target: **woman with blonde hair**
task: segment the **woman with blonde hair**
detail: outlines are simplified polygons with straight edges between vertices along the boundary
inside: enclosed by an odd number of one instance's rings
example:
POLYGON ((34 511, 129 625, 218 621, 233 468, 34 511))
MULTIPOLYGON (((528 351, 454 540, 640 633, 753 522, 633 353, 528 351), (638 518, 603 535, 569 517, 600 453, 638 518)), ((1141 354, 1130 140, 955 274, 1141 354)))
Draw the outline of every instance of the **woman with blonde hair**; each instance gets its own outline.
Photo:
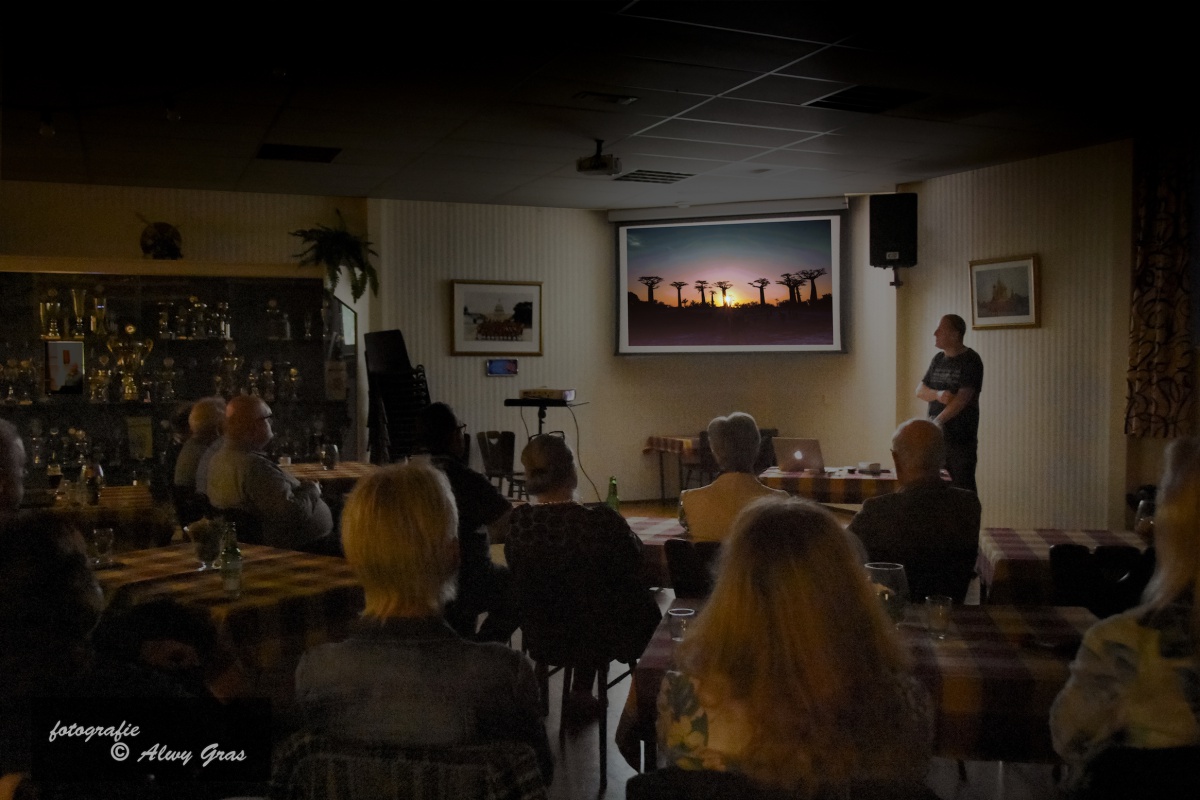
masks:
POLYGON ((1173 441, 1166 450, 1164 473, 1160 484, 1154 530, 1157 564, 1139 606, 1096 623, 1086 634, 1071 668, 1071 676, 1052 707, 1050 725, 1056 751, 1070 764, 1090 767, 1092 761, 1113 747, 1122 747, 1154 757, 1145 751, 1190 748, 1188 771, 1195 776, 1195 747, 1200 744, 1200 606, 1195 599, 1200 580, 1200 437, 1173 441))
POLYGON ((677 652, 677 671, 667 673, 659 699, 659 740, 669 764, 685 768, 740 772, 758 785, 809 796, 856 785, 921 785, 926 769, 931 739, 926 695, 909 673, 909 659, 834 517, 813 503, 794 499, 765 498, 750 505, 740 514, 723 546, 714 591, 677 652))
POLYGON ((426 462, 381 468, 359 482, 342 512, 342 537, 346 559, 364 587, 365 609, 346 642, 322 645, 305 653, 296 671, 296 697, 307 727, 337 738, 409 746, 441 746, 510 740, 526 742, 534 748, 548 783, 553 765, 541 716, 537 685, 528 659, 500 644, 463 641, 443 619, 443 607, 454 595, 454 578, 458 567, 457 512, 446 476, 426 462))

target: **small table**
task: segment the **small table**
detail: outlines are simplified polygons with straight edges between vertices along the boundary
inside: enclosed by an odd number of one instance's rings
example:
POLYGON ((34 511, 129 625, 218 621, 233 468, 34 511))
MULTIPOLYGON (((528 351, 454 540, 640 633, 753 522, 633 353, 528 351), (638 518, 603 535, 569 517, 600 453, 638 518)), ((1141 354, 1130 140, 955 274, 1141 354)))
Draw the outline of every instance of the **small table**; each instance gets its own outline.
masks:
POLYGON ((669 539, 682 537, 686 533, 677 518, 629 517, 625 519, 642 542, 643 575, 645 584, 650 587, 667 587, 671 585, 669 572, 665 557, 665 542, 669 539))
POLYGON ((669 435, 651 435, 643 448, 643 454, 658 452, 660 479, 660 498, 663 503, 667 502, 665 482, 664 453, 672 453, 678 455, 678 469, 679 485, 682 492, 683 485, 683 469, 685 464, 699 464, 699 436, 669 435))
POLYGON ((321 483, 324 492, 335 495, 341 495, 351 491, 358 480, 372 473, 378 466, 369 462, 341 461, 333 469, 327 469, 319 462, 294 463, 281 466, 281 469, 299 480, 308 480, 321 483))
POLYGON ((295 669, 304 651, 321 643, 343 640, 364 606, 362 589, 345 560, 255 545, 241 545, 244 561, 242 595, 233 600, 223 592, 219 570, 198 571, 194 545, 185 544, 118 554, 114 567, 97 570, 96 575, 109 605, 123 607, 165 595, 183 604, 207 609, 220 635, 231 645, 248 671, 254 693, 271 698, 279 709, 292 702, 295 669))
MULTIPOLYGON (((955 759, 1056 762, 1049 731, 1049 707, 1067 680, 1070 662, 1084 633, 1097 620, 1087 609, 1072 607, 1038 607, 990 606, 955 606, 946 640, 931 639, 919 621, 920 610, 911 606, 899 630, 914 658, 914 675, 929 691, 935 718, 934 755, 955 759)), ((645 744, 647 770, 656 767, 656 703, 662 678, 672 664, 675 644, 670 638, 668 617, 664 617, 633 672, 631 689, 616 732, 616 743, 626 760, 636 769, 641 769, 640 746, 645 744)), ((701 609, 704 601, 677 599, 671 606, 701 609)))
POLYGON ((1025 605, 1047 605, 1053 601, 1053 580, 1049 559, 1049 550, 1052 545, 1063 543, 1080 544, 1092 549, 1100 545, 1132 545, 1143 551, 1147 546, 1146 540, 1134 533, 1126 531, 986 528, 980 531, 979 552, 976 567, 986 591, 983 595, 988 603, 1019 603, 1025 605))
POLYGON ((98 505, 73 505, 60 500, 49 508, 55 514, 71 518, 85 535, 95 527, 111 527, 114 531, 114 549, 118 552, 135 550, 169 543, 175 534, 176 524, 174 509, 169 503, 159 503, 153 496, 148 485, 108 486, 101 489, 98 505))
POLYGON ((898 488, 897 478, 891 470, 883 470, 878 476, 859 472, 849 473, 843 470, 831 472, 783 472, 777 467, 770 467, 759 476, 759 480, 766 486, 811 499, 818 503, 862 504, 864 500, 895 492, 898 488))

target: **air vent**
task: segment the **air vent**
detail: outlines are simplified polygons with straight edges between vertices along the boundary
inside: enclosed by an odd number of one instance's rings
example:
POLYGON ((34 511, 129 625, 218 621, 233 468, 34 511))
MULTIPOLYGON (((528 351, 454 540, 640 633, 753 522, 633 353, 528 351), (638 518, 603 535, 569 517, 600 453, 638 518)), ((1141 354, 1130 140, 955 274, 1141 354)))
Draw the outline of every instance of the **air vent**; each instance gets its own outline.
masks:
POLYGON ((928 97, 927 93, 908 90, 867 86, 856 86, 805 104, 809 107, 813 107, 873 114, 883 113, 928 97))
POLYGON ((257 159, 315 163, 330 163, 341 153, 341 148, 276 144, 268 143, 262 145, 257 155, 257 159))
POLYGON ((628 181, 661 184, 672 184, 694 176, 693 174, 648 170, 637 170, 614 178, 618 181, 628 181))

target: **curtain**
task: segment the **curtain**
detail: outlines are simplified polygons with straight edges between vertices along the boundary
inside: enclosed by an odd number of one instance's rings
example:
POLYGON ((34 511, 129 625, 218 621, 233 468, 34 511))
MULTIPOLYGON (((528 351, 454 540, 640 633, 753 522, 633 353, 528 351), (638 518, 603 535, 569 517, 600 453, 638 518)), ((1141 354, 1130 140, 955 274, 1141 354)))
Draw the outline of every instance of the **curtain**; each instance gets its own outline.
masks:
POLYGON ((1134 186, 1134 258, 1125 433, 1141 437, 1172 438, 1191 434, 1194 356, 1189 327, 1191 289, 1188 268, 1191 165, 1190 150, 1183 145, 1158 141, 1135 141, 1134 186))

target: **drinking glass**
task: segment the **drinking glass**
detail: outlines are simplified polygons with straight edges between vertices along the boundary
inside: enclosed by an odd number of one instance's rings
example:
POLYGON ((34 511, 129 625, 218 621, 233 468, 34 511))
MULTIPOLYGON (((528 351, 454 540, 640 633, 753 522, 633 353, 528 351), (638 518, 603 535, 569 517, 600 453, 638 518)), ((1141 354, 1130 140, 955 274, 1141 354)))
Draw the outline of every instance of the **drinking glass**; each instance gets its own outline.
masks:
POLYGON ((63 474, 61 464, 56 461, 47 465, 46 470, 47 478, 49 487, 56 492, 63 479, 63 474))
POLYGON ((695 610, 690 608, 681 608, 673 608, 668 611, 670 632, 672 641, 682 641, 689 625, 694 618, 695 610))
POLYGON ((199 572, 212 569, 220 554, 223 534, 223 529, 220 524, 208 519, 203 519, 195 522, 187 527, 187 531, 194 544, 197 558, 200 562, 199 572))
POLYGON ((909 595, 908 583, 903 565, 897 563, 873 562, 865 565, 867 576, 889 617, 898 624, 903 618, 909 595))
POLYGON ((92 531, 88 544, 89 556, 94 567, 104 567, 111 566, 114 543, 114 530, 110 527, 97 527, 92 531))
POLYGON ((953 599, 947 596, 937 595, 926 596, 925 606, 927 621, 927 629, 933 637, 940 640, 946 637, 950 621, 953 599))
POLYGON ((1135 515, 1134 530, 1138 535, 1149 541, 1153 538, 1154 527, 1155 501, 1148 499, 1142 499, 1139 504, 1135 515))

